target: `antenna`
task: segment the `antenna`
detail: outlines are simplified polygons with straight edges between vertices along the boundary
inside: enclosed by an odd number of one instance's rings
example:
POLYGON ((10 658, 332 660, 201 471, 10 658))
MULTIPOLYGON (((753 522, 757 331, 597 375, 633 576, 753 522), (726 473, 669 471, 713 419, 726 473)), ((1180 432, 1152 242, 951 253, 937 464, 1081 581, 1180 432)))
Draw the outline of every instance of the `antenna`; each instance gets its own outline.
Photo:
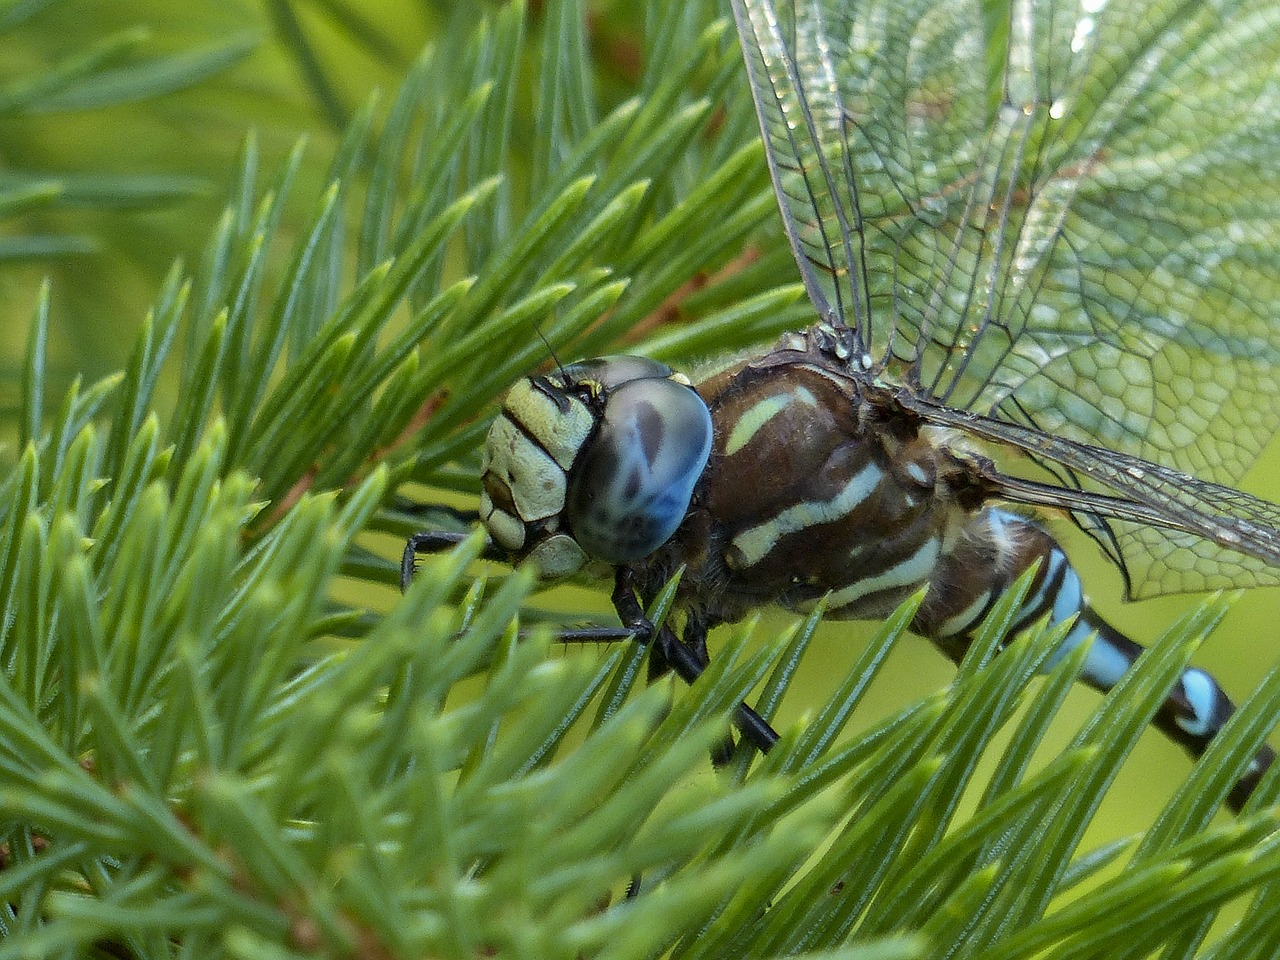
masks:
POLYGON ((563 366, 554 349, 543 334, 539 326, 535 325, 534 328, 535 332, 546 348, 558 371, 565 382, 569 382, 563 366))

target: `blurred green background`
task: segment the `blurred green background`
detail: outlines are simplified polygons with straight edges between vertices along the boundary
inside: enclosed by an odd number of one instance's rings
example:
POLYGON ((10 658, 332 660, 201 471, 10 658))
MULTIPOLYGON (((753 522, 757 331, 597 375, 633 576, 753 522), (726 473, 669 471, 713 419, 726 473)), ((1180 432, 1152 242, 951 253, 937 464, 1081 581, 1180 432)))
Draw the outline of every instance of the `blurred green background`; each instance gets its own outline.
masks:
MULTIPOLYGON (((140 0, 0 0, 0 330, 0 415, 12 421, 27 324, 43 277, 53 282, 48 371, 55 396, 78 375, 93 378, 121 367, 158 284, 174 258, 196 258, 221 208, 223 193, 245 136, 253 130, 269 169, 304 134, 309 141, 298 196, 314 196, 324 182, 329 156, 343 124, 374 90, 393 92, 408 65, 450 18, 476 18, 475 2, 388 0, 190 0, 179 7, 140 0)), ((1237 698, 1247 693, 1280 654, 1280 590, 1258 590, 1245 595, 1199 658, 1237 698)), ((1111 797, 1111 825, 1118 833, 1144 824, 1142 797, 1159 803, 1188 769, 1178 749, 1151 734, 1111 797)), ((1073 553, 1099 609, 1139 640, 1150 640, 1195 599, 1176 597, 1130 605, 1119 602, 1120 579, 1086 541, 1073 553)), ((636 74, 636 5, 618 1, 591 6, 592 57, 605 89, 625 95, 636 74)), ((871 709, 886 713, 946 682, 953 668, 923 640, 901 647, 873 693, 871 709)), ((853 658, 866 632, 860 625, 826 624, 802 668, 802 684, 791 696, 781 725, 794 722, 853 658)), ((1244 485, 1250 492, 1274 500, 1280 487, 1280 446, 1275 445, 1244 485)), ((1080 690, 1073 705, 1078 717, 1090 710, 1097 695, 1080 690)), ((607 594, 580 596, 585 608, 608 612, 607 594)), ((767 636, 792 618, 769 613, 760 633, 767 636)), ((528 56, 538 55, 538 37, 528 37, 528 56)))

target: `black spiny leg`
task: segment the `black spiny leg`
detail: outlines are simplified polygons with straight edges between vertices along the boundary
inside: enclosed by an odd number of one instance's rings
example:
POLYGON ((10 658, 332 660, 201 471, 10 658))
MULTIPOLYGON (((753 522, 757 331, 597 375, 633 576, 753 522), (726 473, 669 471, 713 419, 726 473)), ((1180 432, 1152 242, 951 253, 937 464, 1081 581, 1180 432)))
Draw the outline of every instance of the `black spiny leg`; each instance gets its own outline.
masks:
MULTIPOLYGON (((406 592, 416 571, 416 555, 438 553, 452 549, 470 536, 470 532, 442 531, 422 531, 411 536, 406 543, 401 566, 401 591, 406 592)), ((566 643, 613 643, 635 639, 635 631, 625 626, 598 626, 567 629, 557 633, 556 640, 566 643)), ((483 559, 499 562, 509 562, 510 558, 492 543, 488 541, 481 555, 483 559)), ((453 511, 460 517, 466 514, 462 511, 453 511)))
MULTIPOLYGON (((439 553, 451 549, 468 538, 471 533, 444 531, 423 531, 413 534, 407 541, 403 556, 401 568, 401 584, 402 592, 407 591, 416 569, 416 554, 439 553)), ((485 559, 502 562, 508 559, 492 542, 487 542, 481 556, 485 559)))
MULTIPOLYGON (((670 628, 664 625, 655 635, 654 625, 647 617, 636 595, 630 573, 624 568, 619 568, 612 599, 623 624, 638 642, 646 643, 652 640, 654 645, 650 653, 651 662, 660 657, 659 666, 666 665, 688 684, 692 684, 703 671, 707 663, 705 628, 695 628, 691 646, 681 641, 670 628)), ((762 752, 768 752, 779 739, 778 735, 768 723, 748 705, 742 703, 736 708, 732 720, 743 736, 762 752)))
MULTIPOLYGON (((684 645, 691 650, 704 670, 709 664, 709 652, 707 646, 708 627, 701 618, 688 615, 682 640, 684 645)), ((711 750, 711 760, 714 767, 721 768, 727 766, 732 760, 736 747, 733 736, 728 734, 711 750)))
POLYGON ((438 518, 445 517, 458 526, 472 527, 480 522, 479 510, 459 508, 445 504, 417 501, 401 495, 395 497, 391 505, 395 512, 404 516, 421 520, 424 526, 428 526, 438 518))
MULTIPOLYGON (((624 568, 619 568, 612 597, 623 627, 594 627, 563 631, 556 638, 564 642, 615 642, 631 638, 643 644, 654 641, 650 656, 650 670, 660 675, 669 668, 688 684, 692 684, 707 666, 706 627, 699 621, 691 619, 684 643, 666 625, 655 634, 654 624, 649 621, 636 595, 630 573, 624 568)), ((401 566, 401 591, 407 590, 415 572, 417 554, 442 552, 453 548, 466 539, 470 533, 447 531, 424 531, 412 535, 406 543, 401 566)), ((745 737, 762 752, 767 752, 778 741, 778 735, 760 715, 744 703, 736 708, 732 721, 745 737)), ((509 559, 491 542, 487 542, 481 557, 505 563, 509 559)))

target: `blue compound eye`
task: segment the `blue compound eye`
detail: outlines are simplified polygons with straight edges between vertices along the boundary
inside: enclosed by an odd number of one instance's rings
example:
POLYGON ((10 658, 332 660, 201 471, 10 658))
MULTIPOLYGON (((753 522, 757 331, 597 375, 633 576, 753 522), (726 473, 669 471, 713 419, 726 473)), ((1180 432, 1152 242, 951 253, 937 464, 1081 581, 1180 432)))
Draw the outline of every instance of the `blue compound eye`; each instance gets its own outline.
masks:
POLYGON ((706 405, 692 388, 668 378, 645 378, 625 381, 608 395, 600 427, 572 470, 565 513, 574 538, 588 555, 614 564, 637 560, 653 552, 673 535, 687 512, 695 486, 707 462, 712 442, 711 418, 706 405))

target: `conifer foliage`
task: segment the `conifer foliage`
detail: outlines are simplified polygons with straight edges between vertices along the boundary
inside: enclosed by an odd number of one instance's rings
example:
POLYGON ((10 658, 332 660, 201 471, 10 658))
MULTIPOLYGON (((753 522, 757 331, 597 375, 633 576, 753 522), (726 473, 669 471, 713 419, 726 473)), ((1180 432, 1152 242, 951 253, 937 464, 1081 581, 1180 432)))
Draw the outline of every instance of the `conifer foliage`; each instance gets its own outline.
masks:
POLYGON ((1171 956, 1259 957, 1280 951, 1274 913, 1280 872, 1274 777, 1238 822, 1210 819, 1280 706, 1280 673, 1270 677, 1144 836, 1091 850, 1083 836, 1116 770, 1223 605, 1214 602, 1175 625, 1060 755, 1035 752, 1071 684, 1079 654, 1039 677, 1058 637, 1036 629, 994 655, 1021 594, 1005 597, 953 685, 869 728, 849 720, 914 608, 894 615, 831 695, 765 759, 744 750, 716 774, 706 762, 733 704, 748 696, 772 716, 817 621, 756 644, 734 630, 693 690, 637 684, 645 650, 632 644, 584 656, 554 650, 528 575, 478 565, 479 540, 423 563, 404 598, 395 591, 402 538, 424 521, 412 502, 475 495, 477 450, 500 391, 548 355, 596 355, 642 336, 647 353, 676 361, 759 342, 807 318, 773 208, 734 37, 711 3, 654 5, 631 98, 611 100, 586 55, 585 12, 571 0, 549 3, 535 22, 520 3, 496 7, 426 50, 389 103, 363 109, 345 132, 318 197, 297 190, 303 148, 266 171, 250 136, 228 203, 194 270, 176 264, 154 298, 124 371, 53 397, 48 388, 49 289, 37 297, 24 371, 17 454, 0 487, 0 957, 718 957, 808 955, 846 959, 1171 956), (1235 902, 1232 925, 1208 931, 1223 905, 1235 902))

